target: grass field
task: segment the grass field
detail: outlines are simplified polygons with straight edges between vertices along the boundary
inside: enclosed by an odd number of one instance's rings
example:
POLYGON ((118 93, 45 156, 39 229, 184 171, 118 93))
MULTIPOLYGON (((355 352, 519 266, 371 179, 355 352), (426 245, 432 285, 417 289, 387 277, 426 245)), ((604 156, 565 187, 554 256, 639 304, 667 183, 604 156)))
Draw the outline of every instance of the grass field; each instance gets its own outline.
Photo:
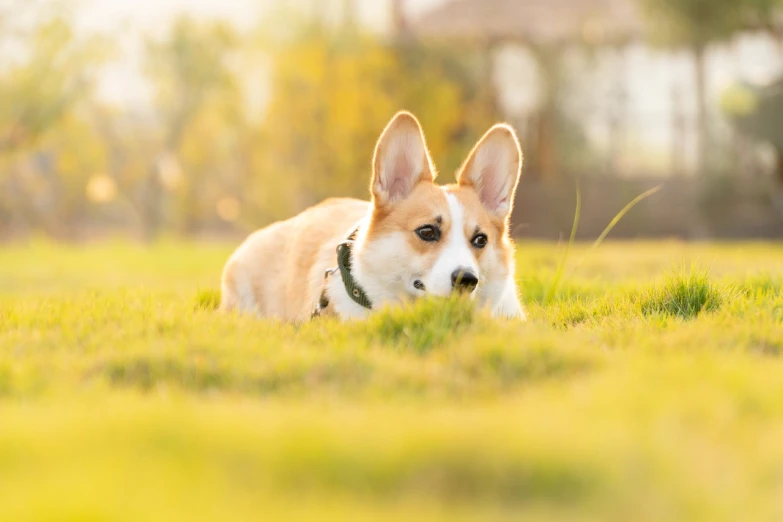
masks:
POLYGON ((518 278, 530 320, 526 324, 494 323, 461 301, 423 302, 412 308, 377 315, 368 323, 345 325, 323 320, 296 327, 219 314, 213 310, 220 270, 232 246, 167 241, 151 248, 120 242, 77 247, 38 242, 0 248, 0 520, 104 521, 365 520, 783 521, 783 244, 606 243, 594 251, 578 246, 572 251, 562 284, 552 289, 563 248, 546 244, 519 244, 518 278))

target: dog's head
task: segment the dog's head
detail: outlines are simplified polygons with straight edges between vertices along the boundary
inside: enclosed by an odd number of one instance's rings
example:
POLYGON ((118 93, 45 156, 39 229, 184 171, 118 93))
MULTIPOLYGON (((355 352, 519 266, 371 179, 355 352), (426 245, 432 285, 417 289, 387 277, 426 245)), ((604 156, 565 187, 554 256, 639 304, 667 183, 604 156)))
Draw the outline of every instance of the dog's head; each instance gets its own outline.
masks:
POLYGON ((509 238, 508 224, 522 163, 522 155, 516 135, 511 127, 503 124, 492 127, 475 146, 457 175, 457 184, 441 186, 434 184, 436 174, 419 122, 411 113, 401 112, 396 115, 382 133, 375 149, 371 186, 372 206, 368 221, 357 242, 355 256, 357 276, 371 296, 384 301, 431 295, 444 296, 457 291, 483 296, 483 300, 494 300, 488 293, 501 292, 499 286, 513 271, 513 248, 509 238))

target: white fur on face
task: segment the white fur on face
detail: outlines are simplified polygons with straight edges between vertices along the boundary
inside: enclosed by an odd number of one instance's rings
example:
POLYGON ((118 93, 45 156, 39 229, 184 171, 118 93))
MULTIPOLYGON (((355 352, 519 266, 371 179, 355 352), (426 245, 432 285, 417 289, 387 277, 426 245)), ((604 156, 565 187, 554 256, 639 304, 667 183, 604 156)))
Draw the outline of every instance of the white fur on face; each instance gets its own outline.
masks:
POLYGON ((466 216, 463 206, 455 196, 447 193, 446 196, 449 208, 450 218, 450 225, 448 234, 442 240, 446 243, 428 275, 424 281, 428 294, 439 296, 445 296, 452 292, 451 276, 454 271, 459 270, 469 271, 480 278, 480 274, 472 248, 464 233, 466 216))
POLYGON ((428 258, 411 251, 406 235, 414 232, 396 232, 379 237, 368 243, 360 239, 357 246, 355 269, 357 280, 361 281, 369 295, 377 302, 399 301, 408 298, 427 295, 446 296, 452 293, 451 274, 458 269, 469 271, 480 278, 480 272, 471 246, 464 232, 466 219, 464 208, 456 196, 446 193, 449 210, 449 231, 440 239, 445 243, 434 263, 428 258), (415 281, 421 281, 424 285, 424 291, 415 287, 415 281))
POLYGON ((355 279, 359 281, 375 306, 391 302, 398 302, 403 300, 407 297, 415 297, 418 292, 413 285, 415 279, 412 275, 422 268, 418 266, 422 260, 411 253, 404 232, 397 232, 385 235, 368 242, 360 231, 353 257, 355 279))
MULTIPOLYGON (((354 253, 354 275, 364 288, 373 303, 373 310, 389 304, 427 295, 447 296, 452 292, 451 273, 458 268, 472 270, 481 281, 472 296, 483 307, 488 307, 494 317, 516 318, 524 320, 524 313, 518 299, 513 264, 507 265, 499 251, 490 243, 481 258, 481 268, 477 264, 472 248, 464 233, 466 216, 463 207, 455 196, 447 194, 451 223, 448 234, 441 239, 446 242, 434 264, 411 250, 407 231, 392 232, 368 242, 361 232, 354 253), (424 282, 427 288, 423 291, 415 288, 414 283, 417 279, 424 282)), ((345 317, 364 317, 369 313, 344 295, 343 303, 336 303, 338 311, 345 317)), ((335 278, 336 286, 334 291, 338 296, 343 291, 342 282, 335 278)))
POLYGON ((508 266, 507 257, 500 253, 493 241, 487 246, 478 263, 476 253, 465 231, 470 230, 476 225, 457 196, 444 190, 448 207, 448 215, 443 215, 448 224, 447 231, 442 237, 437 257, 425 256, 412 249, 410 245, 412 231, 404 230, 388 233, 368 239, 363 230, 359 234, 354 252, 354 274, 373 302, 374 308, 386 304, 429 295, 436 296, 449 296, 452 292, 451 274, 457 270, 472 271, 479 279, 479 285, 471 296, 482 306, 488 306, 496 316, 522 316, 516 295, 513 265, 508 266), (425 289, 416 288, 415 281, 422 281, 425 289))

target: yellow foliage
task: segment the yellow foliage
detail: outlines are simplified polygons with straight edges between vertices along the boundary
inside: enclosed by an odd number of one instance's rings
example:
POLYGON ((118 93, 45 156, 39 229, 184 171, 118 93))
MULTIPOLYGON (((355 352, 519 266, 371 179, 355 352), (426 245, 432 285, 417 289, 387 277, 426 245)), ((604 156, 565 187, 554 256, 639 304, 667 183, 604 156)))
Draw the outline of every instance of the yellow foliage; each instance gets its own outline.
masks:
MULTIPOLYGON (((282 217, 328 196, 345 195, 366 198, 374 145, 382 129, 397 110, 413 110, 422 121, 433 158, 442 165, 455 168, 468 149, 463 143, 454 150, 447 150, 460 132, 474 139, 483 131, 484 118, 475 126, 468 121, 469 115, 477 112, 476 102, 463 84, 449 76, 441 59, 425 59, 414 67, 406 61, 405 52, 378 39, 310 31, 309 35, 290 44, 274 56, 271 100, 264 120, 258 148, 263 151, 255 157, 261 163, 253 165, 256 183, 254 196, 270 204, 271 217, 282 217)), ((428 49, 413 49, 427 57, 428 49)))
MULTIPOLYGON (((444 172, 457 168, 470 147, 491 122, 477 94, 475 73, 463 55, 419 46, 400 48, 378 37, 310 26, 275 49, 268 58, 271 95, 262 113, 251 115, 242 88, 251 76, 239 60, 250 47, 230 26, 185 18, 178 19, 162 39, 148 41, 144 63, 155 101, 151 119, 107 107, 93 99, 89 88, 93 68, 106 57, 102 46, 75 38, 67 21, 57 20, 42 25, 31 38, 31 61, 9 64, 0 81, 0 137, 0 216, 19 215, 30 224, 46 222, 76 230, 82 223, 120 216, 150 237, 167 225, 190 231, 233 223, 252 228, 289 215, 330 195, 366 198, 375 141, 393 114, 403 108, 415 112, 424 126, 432 156, 444 172)), ((441 181, 454 180, 448 171, 441 181)))
POLYGON ((99 175, 109 163, 102 138, 83 116, 77 113, 68 113, 46 138, 42 144, 42 149, 51 151, 54 161, 53 168, 58 173, 62 194, 62 203, 64 212, 68 215, 80 212, 87 202, 87 186, 92 176, 99 175))

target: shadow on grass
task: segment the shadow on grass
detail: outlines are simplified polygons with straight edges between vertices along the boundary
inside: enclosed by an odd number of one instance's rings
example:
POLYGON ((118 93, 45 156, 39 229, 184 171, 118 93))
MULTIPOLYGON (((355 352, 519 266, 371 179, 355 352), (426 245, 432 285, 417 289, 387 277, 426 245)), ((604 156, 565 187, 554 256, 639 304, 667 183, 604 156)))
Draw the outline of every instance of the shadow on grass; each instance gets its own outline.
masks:
POLYGON ((96 367, 90 372, 91 376, 101 375, 106 377, 112 386, 137 388, 143 391, 150 391, 162 386, 172 386, 196 392, 228 391, 249 394, 269 395, 299 393, 307 389, 315 390, 333 386, 338 383, 345 388, 354 388, 363 386, 372 377, 372 369, 361 360, 348 360, 344 358, 304 360, 286 359, 241 365, 236 362, 220 361, 217 357, 207 358, 203 356, 194 361, 178 355, 136 354, 131 356, 117 357, 96 367))

